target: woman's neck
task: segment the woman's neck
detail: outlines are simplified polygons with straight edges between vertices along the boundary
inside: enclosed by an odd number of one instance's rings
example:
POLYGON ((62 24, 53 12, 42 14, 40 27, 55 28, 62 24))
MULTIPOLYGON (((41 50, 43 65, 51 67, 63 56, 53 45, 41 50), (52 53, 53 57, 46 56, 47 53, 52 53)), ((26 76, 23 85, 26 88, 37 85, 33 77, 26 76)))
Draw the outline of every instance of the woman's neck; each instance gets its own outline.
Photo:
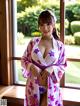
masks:
POLYGON ((54 36, 42 36, 42 40, 51 40, 53 37, 54 36))

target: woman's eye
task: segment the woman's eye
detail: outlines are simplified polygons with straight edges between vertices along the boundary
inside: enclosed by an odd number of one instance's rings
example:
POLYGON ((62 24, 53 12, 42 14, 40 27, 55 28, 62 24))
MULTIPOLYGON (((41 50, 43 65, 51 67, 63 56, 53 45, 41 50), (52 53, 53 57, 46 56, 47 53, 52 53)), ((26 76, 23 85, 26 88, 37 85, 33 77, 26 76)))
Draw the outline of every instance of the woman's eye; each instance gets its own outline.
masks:
POLYGON ((51 25, 51 23, 47 23, 47 25, 51 25))
POLYGON ((40 24, 40 26, 43 26, 43 24, 40 24))

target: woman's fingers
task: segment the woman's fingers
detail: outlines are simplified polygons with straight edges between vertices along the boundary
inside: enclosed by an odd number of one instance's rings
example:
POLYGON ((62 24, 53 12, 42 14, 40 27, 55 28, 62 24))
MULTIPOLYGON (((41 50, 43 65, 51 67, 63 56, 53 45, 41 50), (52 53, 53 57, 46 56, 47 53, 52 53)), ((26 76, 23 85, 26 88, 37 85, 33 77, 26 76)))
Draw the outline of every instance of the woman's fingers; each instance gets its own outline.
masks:
POLYGON ((41 71, 41 72, 39 76, 39 83, 41 86, 45 86, 47 89, 47 81, 48 77, 50 74, 45 70, 41 71))
POLYGON ((37 77, 39 73, 38 73, 37 69, 33 64, 30 68, 32 75, 36 77, 36 75, 37 77))
POLYGON ((49 74, 50 73, 45 70, 44 69, 41 73, 42 78, 46 78, 47 79, 49 75, 49 74))
POLYGON ((44 86, 46 87, 47 85, 47 81, 43 76, 39 75, 38 77, 39 83, 39 85, 44 86))

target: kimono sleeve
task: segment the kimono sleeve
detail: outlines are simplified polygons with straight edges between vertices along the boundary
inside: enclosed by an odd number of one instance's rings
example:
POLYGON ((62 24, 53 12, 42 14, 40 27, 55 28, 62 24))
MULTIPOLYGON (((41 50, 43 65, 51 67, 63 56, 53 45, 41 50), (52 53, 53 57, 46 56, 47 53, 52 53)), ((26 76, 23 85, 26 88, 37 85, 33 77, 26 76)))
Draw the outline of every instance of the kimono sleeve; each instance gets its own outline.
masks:
POLYGON ((33 41, 31 40, 28 45, 25 51, 24 52, 24 53, 21 59, 22 73, 24 78, 26 78, 30 75, 30 71, 31 59, 31 53, 33 46, 33 41))
POLYGON ((56 83, 60 81, 65 71, 65 69, 67 65, 66 56, 65 51, 65 47, 63 43, 61 43, 61 46, 59 48, 60 54, 59 52, 59 57, 57 63, 57 65, 55 65, 52 67, 53 71, 51 74, 51 77, 54 83, 56 83))

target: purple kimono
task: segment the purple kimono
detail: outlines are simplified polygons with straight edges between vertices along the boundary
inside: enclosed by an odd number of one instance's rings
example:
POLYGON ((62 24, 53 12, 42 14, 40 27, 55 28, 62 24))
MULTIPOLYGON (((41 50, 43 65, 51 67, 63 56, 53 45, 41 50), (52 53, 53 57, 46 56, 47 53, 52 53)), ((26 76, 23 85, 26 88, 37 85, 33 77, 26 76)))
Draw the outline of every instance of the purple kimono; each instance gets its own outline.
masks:
POLYGON ((44 59, 43 56, 38 46, 39 43, 41 39, 41 37, 36 37, 32 39, 28 45, 25 51, 23 56, 22 57, 21 63, 22 65, 22 72, 24 77, 27 78, 26 87, 25 93, 24 106, 39 106, 40 102, 40 93, 45 93, 43 92, 47 91, 47 106, 63 106, 62 98, 59 85, 60 83, 60 81, 65 70, 66 64, 65 50, 64 45, 61 41, 57 40, 56 41, 53 37, 53 46, 54 48, 48 52, 48 53, 44 59), (39 73, 40 71, 40 69, 45 69, 51 74, 48 77, 47 84, 48 88, 47 89, 44 87, 39 85, 37 78, 38 77, 33 77, 31 74, 30 70, 29 69, 29 64, 31 63, 35 64, 35 65, 38 70, 39 73))

